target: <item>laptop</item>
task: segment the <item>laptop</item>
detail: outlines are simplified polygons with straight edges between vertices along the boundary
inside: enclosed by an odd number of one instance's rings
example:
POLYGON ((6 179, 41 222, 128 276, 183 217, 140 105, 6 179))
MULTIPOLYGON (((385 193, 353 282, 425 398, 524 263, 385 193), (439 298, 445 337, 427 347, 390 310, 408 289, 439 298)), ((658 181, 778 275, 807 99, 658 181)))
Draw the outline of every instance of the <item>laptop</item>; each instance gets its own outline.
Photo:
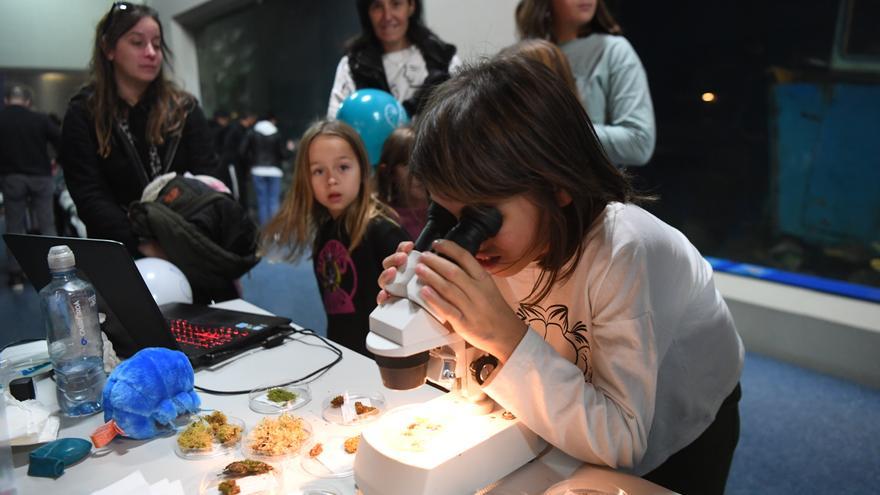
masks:
POLYGON ((285 336, 292 332, 289 318, 242 312, 191 304, 175 303, 158 306, 139 272, 133 259, 123 244, 118 241, 21 234, 3 234, 6 243, 37 292, 51 281, 47 260, 48 251, 53 245, 68 245, 75 255, 78 274, 91 282, 97 291, 99 311, 107 315, 102 327, 118 356, 125 358, 146 347, 162 347, 182 351, 187 355, 194 368, 211 365, 258 346, 270 347, 282 343, 285 336))

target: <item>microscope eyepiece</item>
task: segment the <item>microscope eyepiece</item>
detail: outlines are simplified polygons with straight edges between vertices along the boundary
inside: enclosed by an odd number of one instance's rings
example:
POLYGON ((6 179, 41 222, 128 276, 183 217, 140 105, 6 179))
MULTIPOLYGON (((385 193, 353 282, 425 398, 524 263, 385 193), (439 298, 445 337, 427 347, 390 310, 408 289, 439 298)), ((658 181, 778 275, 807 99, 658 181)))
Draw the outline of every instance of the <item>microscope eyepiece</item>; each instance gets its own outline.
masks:
POLYGON ((442 238, 456 225, 457 221, 456 217, 450 212, 435 202, 431 202, 427 210, 427 218, 425 226, 415 242, 414 250, 424 252, 430 249, 433 241, 442 238))
POLYGON ((472 255, 476 254, 482 242, 498 233, 502 223, 501 213, 495 207, 484 207, 468 206, 463 209, 461 218, 458 224, 450 230, 445 239, 455 242, 465 249, 472 255))

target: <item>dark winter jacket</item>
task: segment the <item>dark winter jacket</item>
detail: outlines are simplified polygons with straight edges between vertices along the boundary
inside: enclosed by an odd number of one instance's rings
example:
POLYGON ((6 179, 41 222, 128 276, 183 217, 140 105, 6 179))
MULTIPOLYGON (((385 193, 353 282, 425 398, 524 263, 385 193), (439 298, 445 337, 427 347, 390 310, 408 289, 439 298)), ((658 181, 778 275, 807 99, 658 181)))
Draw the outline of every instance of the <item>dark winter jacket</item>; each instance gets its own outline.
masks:
POLYGON ((252 268, 260 259, 256 256, 257 242, 257 227, 240 204, 228 194, 216 191, 198 179, 178 176, 167 183, 160 191, 156 200, 132 203, 129 212, 134 232, 140 237, 152 239, 158 242, 170 262, 176 265, 186 276, 193 290, 193 302, 206 304, 238 297, 233 282, 252 268))
MULTIPOLYGON (((435 36, 430 35, 420 42, 414 43, 419 49, 425 61, 428 75, 415 95, 402 103, 409 116, 415 116, 420 112, 432 89, 449 78, 449 66, 456 52, 456 46, 444 42, 435 36)), ((391 93, 390 87, 387 81, 382 61, 383 52, 381 47, 375 44, 369 44, 359 49, 355 48, 348 53, 349 66, 356 89, 371 88, 379 89, 391 93)))
POLYGON ((18 105, 8 105, 0 111, 0 175, 19 174, 42 176, 51 176, 50 160, 48 155, 47 144, 51 144, 57 149, 60 145, 60 130, 57 125, 50 120, 47 115, 35 112, 18 105))
POLYGON ((280 168, 284 159, 290 156, 276 126, 267 119, 256 123, 247 133, 240 147, 240 154, 249 166, 272 166, 280 168))
MULTIPOLYGON (((110 155, 106 158, 100 157, 94 118, 86 103, 93 90, 87 87, 71 99, 62 128, 62 141, 61 160, 67 184, 80 216, 86 225, 89 237, 111 239, 123 242, 133 255, 137 255, 138 239, 132 231, 127 214, 128 205, 140 199, 143 188, 153 179, 149 166, 149 154, 146 139, 146 121, 153 100, 148 96, 129 110, 130 129, 136 140, 135 146, 131 145, 117 124, 112 131, 110 155)), ((156 147, 162 162, 162 172, 171 172, 215 175, 218 170, 207 121, 194 98, 188 101, 188 112, 181 134, 165 137, 164 144, 156 147)))

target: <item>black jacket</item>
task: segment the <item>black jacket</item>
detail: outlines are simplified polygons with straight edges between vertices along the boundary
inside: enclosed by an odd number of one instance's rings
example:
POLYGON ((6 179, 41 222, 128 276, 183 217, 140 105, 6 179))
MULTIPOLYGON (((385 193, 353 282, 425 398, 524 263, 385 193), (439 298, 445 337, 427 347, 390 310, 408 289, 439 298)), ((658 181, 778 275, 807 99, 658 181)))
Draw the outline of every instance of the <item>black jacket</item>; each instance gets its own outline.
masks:
MULTIPOLYGON (((419 49, 425 61, 428 75, 415 95, 402 103, 410 117, 417 115, 421 110, 432 89, 449 78, 449 65, 456 52, 456 46, 444 42, 435 36, 429 35, 424 40, 414 43, 419 49)), ((357 89, 370 88, 379 89, 390 93, 390 87, 385 74, 382 62, 383 51, 378 45, 370 44, 358 49, 354 49, 348 53, 350 70, 357 89)))
MULTIPOLYGON (((136 146, 131 146, 118 125, 112 131, 110 155, 106 158, 99 156, 94 118, 87 106, 87 99, 93 90, 86 88, 71 99, 63 122, 61 160, 67 185, 77 207, 79 215, 86 225, 89 237, 111 239, 122 242, 137 256, 138 239, 133 232, 127 214, 130 203, 140 199, 143 189, 153 178, 148 170, 148 148, 145 137, 146 120, 152 101, 147 97, 135 106, 129 108, 129 119, 131 131, 136 140, 136 146)), ((162 162, 162 172, 171 172, 216 175, 217 165, 207 122, 201 109, 193 97, 188 103, 189 109, 181 134, 166 137, 164 144, 156 148, 162 162)))
POLYGON ((252 268, 259 260, 256 254, 257 244, 257 226, 249 217, 246 210, 228 194, 215 191, 197 179, 178 176, 167 183, 160 191, 155 201, 135 202, 130 206, 130 215, 134 231, 141 237, 154 239, 161 245, 168 259, 184 273, 191 286, 195 303, 205 304, 239 297, 233 282, 252 268))
POLYGON ((47 115, 35 112, 18 105, 9 105, 0 110, 0 175, 19 174, 42 176, 51 176, 51 166, 47 148, 47 144, 52 144, 57 150, 60 145, 60 130, 57 125, 50 120, 47 115))
POLYGON ((241 144, 239 152, 249 166, 274 166, 282 169, 282 161, 289 156, 285 143, 274 124, 268 121, 260 121, 247 131, 246 135, 241 144))
POLYGON ((376 281, 383 269, 381 261, 395 251, 400 242, 410 240, 408 234, 396 223, 381 217, 376 217, 370 221, 362 241, 353 251, 349 251, 350 238, 342 220, 329 220, 318 228, 313 251, 313 266, 327 316, 327 335, 330 339, 366 356, 373 357, 366 348, 365 341, 369 328, 369 315, 376 306, 376 297, 379 291, 376 281))

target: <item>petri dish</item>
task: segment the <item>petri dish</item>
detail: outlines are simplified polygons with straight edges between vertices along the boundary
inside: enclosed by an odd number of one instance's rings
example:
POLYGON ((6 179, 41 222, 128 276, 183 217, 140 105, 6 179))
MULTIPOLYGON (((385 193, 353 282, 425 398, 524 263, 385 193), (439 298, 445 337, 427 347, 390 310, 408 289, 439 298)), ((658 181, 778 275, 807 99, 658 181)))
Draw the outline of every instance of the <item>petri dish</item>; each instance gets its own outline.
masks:
POLYGON ((265 417, 244 435, 241 444, 242 453, 248 458, 273 463, 282 462, 295 457, 308 445, 312 437, 312 427, 304 418, 283 413, 279 416, 265 417))
POLYGON ((346 397, 346 391, 340 393, 331 395, 324 400, 322 406, 322 418, 329 422, 340 425, 351 426, 363 424, 367 423, 376 419, 384 413, 386 409, 384 396, 380 392, 366 393, 357 392, 353 393, 347 393, 348 401, 341 406, 334 406, 332 402, 336 397, 346 397), (358 415, 355 410, 355 406, 358 402, 373 409, 358 415), (348 414, 343 410, 347 408, 348 414))
POLYGON ((612 485, 608 483, 596 482, 591 483, 590 481, 582 479, 575 479, 571 480, 564 480, 552 486, 545 491, 543 495, 628 495, 627 492, 620 488, 612 485))
POLYGON ((245 425, 242 419, 231 417, 226 417, 226 424, 231 426, 233 429, 226 432, 232 438, 223 442, 216 433, 211 434, 212 440, 210 444, 200 448, 190 448, 182 447, 179 442, 180 437, 188 431, 190 426, 197 425, 207 426, 208 430, 205 432, 210 432, 211 428, 209 424, 203 419, 208 414, 202 414, 198 415, 191 415, 189 423, 178 430, 179 431, 174 443, 174 451, 180 458, 193 460, 210 458, 225 455, 238 450, 245 430, 245 425), (237 433, 233 430, 237 428, 237 433))
POLYGON ((267 473, 244 476, 226 473, 225 468, 244 459, 239 459, 227 464, 215 471, 206 473, 200 483, 199 491, 200 495, 221 495, 220 486, 224 482, 229 483, 234 482, 243 493, 258 495, 281 495, 285 493, 283 489, 283 475, 275 466, 267 473))
MULTIPOLYGON (((326 485, 320 482, 306 484, 300 488, 299 495, 342 495, 342 492, 335 487, 334 486, 326 485)), ((293 494, 298 492, 292 492, 293 494)))
POLYGON ((311 398, 310 388, 306 385, 275 386, 267 385, 256 388, 249 393, 249 405, 250 409, 256 412, 266 414, 278 414, 282 412, 295 410, 304 406, 310 402, 311 398), (294 398, 284 402, 277 402, 269 399, 269 392, 273 390, 280 390, 289 393, 294 394, 294 398))
POLYGON ((361 435, 357 434, 348 437, 344 436, 335 436, 315 441, 304 450, 301 460, 301 466, 306 473, 319 478, 342 478, 352 476, 356 450, 352 453, 345 449, 346 441, 353 439, 359 439, 361 435), (312 456, 312 450, 317 444, 321 444, 321 453, 312 456))

